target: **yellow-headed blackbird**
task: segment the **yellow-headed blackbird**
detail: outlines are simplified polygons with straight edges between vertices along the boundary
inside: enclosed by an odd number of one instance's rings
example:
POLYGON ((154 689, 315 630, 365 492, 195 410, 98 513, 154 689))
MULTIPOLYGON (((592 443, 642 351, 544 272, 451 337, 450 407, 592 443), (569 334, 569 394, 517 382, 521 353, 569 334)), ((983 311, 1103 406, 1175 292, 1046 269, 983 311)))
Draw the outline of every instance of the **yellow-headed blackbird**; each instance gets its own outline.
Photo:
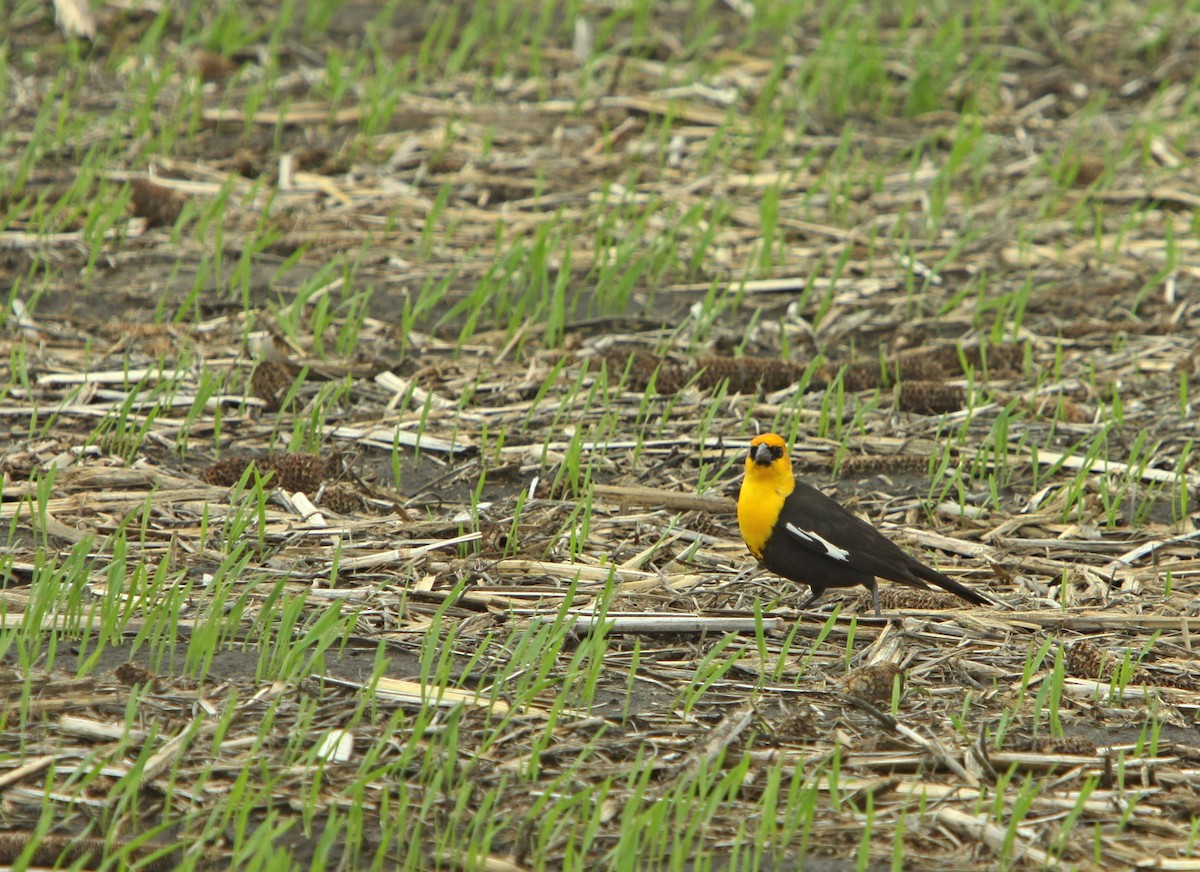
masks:
POLYGON ((815 488, 794 479, 785 441, 777 434, 766 433, 752 440, 737 506, 740 530, 747 547, 769 570, 791 580, 808 584, 812 594, 802 607, 809 607, 827 589, 863 585, 870 590, 876 615, 881 614, 876 577, 927 590, 931 583, 973 604, 990 604, 992 600, 921 563, 882 535, 879 531, 815 488))

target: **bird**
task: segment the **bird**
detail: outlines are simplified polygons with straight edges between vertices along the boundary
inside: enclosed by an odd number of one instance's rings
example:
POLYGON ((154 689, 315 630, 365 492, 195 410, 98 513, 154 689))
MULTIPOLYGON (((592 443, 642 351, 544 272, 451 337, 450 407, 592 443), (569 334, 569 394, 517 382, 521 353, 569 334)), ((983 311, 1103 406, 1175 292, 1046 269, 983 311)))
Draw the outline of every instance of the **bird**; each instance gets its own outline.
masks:
POLYGON ((877 577, 929 591, 930 583, 976 605, 994 604, 991 599, 933 569, 914 558, 873 527, 816 488, 794 478, 785 440, 776 433, 763 433, 751 441, 737 504, 738 525, 747 548, 769 570, 790 580, 807 584, 812 592, 801 608, 809 608, 827 589, 863 585, 870 591, 875 614, 881 616, 877 577))

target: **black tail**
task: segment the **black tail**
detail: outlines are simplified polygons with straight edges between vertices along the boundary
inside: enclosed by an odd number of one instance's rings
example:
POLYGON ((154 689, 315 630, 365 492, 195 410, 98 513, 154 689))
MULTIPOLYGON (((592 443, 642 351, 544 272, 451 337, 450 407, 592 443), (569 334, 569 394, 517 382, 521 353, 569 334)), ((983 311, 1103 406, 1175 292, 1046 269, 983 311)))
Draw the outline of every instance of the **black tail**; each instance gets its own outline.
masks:
POLYGON ((995 601, 986 595, 966 586, 931 568, 914 560, 915 566, 910 567, 916 576, 968 602, 978 605, 996 605, 995 601))

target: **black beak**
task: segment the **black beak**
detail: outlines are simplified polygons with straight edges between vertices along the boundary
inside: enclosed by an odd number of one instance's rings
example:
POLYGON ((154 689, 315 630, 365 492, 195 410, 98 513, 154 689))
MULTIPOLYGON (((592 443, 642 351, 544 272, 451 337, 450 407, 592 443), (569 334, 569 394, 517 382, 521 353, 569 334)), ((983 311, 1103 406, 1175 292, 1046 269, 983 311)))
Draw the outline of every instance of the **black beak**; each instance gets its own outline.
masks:
POLYGON ((775 458, 775 456, 770 447, 765 443, 757 446, 752 455, 753 460, 756 464, 769 467, 775 458))

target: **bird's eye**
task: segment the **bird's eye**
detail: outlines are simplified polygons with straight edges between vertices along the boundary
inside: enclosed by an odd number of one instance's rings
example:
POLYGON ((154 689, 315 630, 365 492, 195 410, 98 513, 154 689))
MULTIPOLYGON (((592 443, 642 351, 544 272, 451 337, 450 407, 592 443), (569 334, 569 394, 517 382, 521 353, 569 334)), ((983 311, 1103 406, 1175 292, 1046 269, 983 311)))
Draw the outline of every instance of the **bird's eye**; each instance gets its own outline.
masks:
POLYGON ((779 446, 772 446, 772 456, 777 459, 781 458, 783 455, 783 448, 779 446))

